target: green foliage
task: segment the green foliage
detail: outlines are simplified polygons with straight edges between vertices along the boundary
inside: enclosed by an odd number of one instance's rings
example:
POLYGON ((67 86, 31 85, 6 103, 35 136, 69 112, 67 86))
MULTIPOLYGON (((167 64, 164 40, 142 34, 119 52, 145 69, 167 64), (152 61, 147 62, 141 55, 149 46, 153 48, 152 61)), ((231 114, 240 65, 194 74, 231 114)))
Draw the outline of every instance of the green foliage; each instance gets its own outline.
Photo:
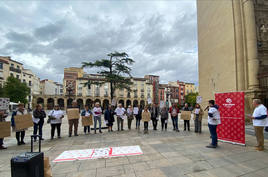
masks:
POLYGON ((97 73, 101 75, 103 79, 99 81, 92 81, 90 80, 84 85, 89 87, 90 88, 92 84, 95 85, 101 85, 105 83, 110 83, 110 91, 111 101, 113 98, 113 96, 116 89, 126 89, 131 92, 131 85, 133 84, 131 81, 131 68, 130 66, 134 63, 133 59, 129 58, 128 54, 124 52, 122 53, 116 52, 106 55, 110 58, 108 59, 103 59, 97 60, 94 62, 83 62, 82 65, 83 68, 88 67, 96 67, 100 69, 101 70, 97 73))
POLYGON ((185 102, 188 103, 189 107, 191 104, 191 106, 195 106, 196 102, 196 97, 198 96, 198 92, 194 93, 190 93, 185 96, 185 102))
POLYGON ((10 98, 10 101, 13 102, 21 102, 25 104, 27 103, 27 96, 31 95, 30 94, 30 88, 25 84, 27 83, 23 83, 18 79, 13 77, 13 76, 9 76, 11 77, 8 77, 6 82, 3 88, 3 92, 6 97, 10 98))

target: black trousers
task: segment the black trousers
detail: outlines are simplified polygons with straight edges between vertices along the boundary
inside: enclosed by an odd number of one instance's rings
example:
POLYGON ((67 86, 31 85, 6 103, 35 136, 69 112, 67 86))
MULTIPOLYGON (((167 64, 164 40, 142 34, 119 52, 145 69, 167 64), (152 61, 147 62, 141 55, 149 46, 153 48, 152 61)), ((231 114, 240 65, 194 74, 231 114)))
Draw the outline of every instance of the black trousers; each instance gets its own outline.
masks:
POLYGON ((161 123, 162 131, 165 127, 165 130, 167 130, 167 126, 166 119, 161 119, 161 123))
POLYGON ((148 131, 148 122, 144 122, 144 131, 148 131))
POLYGON ((16 132, 16 138, 18 143, 21 142, 25 141, 24 140, 25 135, 25 131, 18 131, 20 132, 16 132))
POLYGON ((86 131, 90 132, 90 126, 84 126, 84 133, 88 132, 86 131))
POLYGON ((61 123, 57 123, 59 124, 51 124, 51 138, 54 138, 55 129, 57 129, 57 133, 58 137, 60 137, 61 131, 61 123))
POLYGON ((186 130, 186 126, 189 132, 190 130, 190 120, 184 120, 184 130, 186 130))
POLYGON ((157 130, 157 124, 158 120, 155 118, 156 119, 152 119, 153 127, 154 130, 157 130))

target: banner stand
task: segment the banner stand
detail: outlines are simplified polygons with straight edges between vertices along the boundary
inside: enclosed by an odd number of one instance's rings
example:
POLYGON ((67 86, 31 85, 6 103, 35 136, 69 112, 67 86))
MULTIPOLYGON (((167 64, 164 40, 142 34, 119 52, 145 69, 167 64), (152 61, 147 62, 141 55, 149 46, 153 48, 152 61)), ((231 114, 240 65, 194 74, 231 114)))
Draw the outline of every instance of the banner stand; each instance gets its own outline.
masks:
POLYGON ((218 139, 218 141, 226 143, 229 143, 235 145, 246 146, 246 144, 238 143, 230 141, 229 141, 218 139))

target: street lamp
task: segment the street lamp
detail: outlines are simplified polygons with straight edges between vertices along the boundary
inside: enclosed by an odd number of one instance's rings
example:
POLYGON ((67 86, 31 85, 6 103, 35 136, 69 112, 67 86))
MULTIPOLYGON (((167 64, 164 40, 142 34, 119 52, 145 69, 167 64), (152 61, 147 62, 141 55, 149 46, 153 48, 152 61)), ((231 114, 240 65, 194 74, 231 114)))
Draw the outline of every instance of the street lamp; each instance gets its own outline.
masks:
POLYGON ((165 93, 166 93, 166 105, 168 109, 169 107, 169 100, 170 92, 168 87, 165 93))

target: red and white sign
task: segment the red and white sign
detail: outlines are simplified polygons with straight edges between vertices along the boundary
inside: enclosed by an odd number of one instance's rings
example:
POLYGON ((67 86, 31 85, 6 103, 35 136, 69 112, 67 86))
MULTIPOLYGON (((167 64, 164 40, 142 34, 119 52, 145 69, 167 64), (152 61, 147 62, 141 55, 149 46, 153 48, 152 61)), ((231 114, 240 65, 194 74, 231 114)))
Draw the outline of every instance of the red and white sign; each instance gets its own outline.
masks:
POLYGON ((215 96, 215 100, 217 105, 219 105, 220 116, 221 120, 221 124, 217 127, 218 139, 220 140, 237 144, 240 144, 245 145, 245 122, 244 101, 244 92, 231 92, 227 93, 216 93, 215 96))
POLYGON ((68 161, 83 160, 91 159, 106 158, 123 156, 128 156, 139 155, 143 154, 142 150, 141 150, 140 146, 124 146, 122 147, 117 147, 101 148, 93 149, 77 150, 65 151, 56 158, 53 162, 61 162, 68 161))

